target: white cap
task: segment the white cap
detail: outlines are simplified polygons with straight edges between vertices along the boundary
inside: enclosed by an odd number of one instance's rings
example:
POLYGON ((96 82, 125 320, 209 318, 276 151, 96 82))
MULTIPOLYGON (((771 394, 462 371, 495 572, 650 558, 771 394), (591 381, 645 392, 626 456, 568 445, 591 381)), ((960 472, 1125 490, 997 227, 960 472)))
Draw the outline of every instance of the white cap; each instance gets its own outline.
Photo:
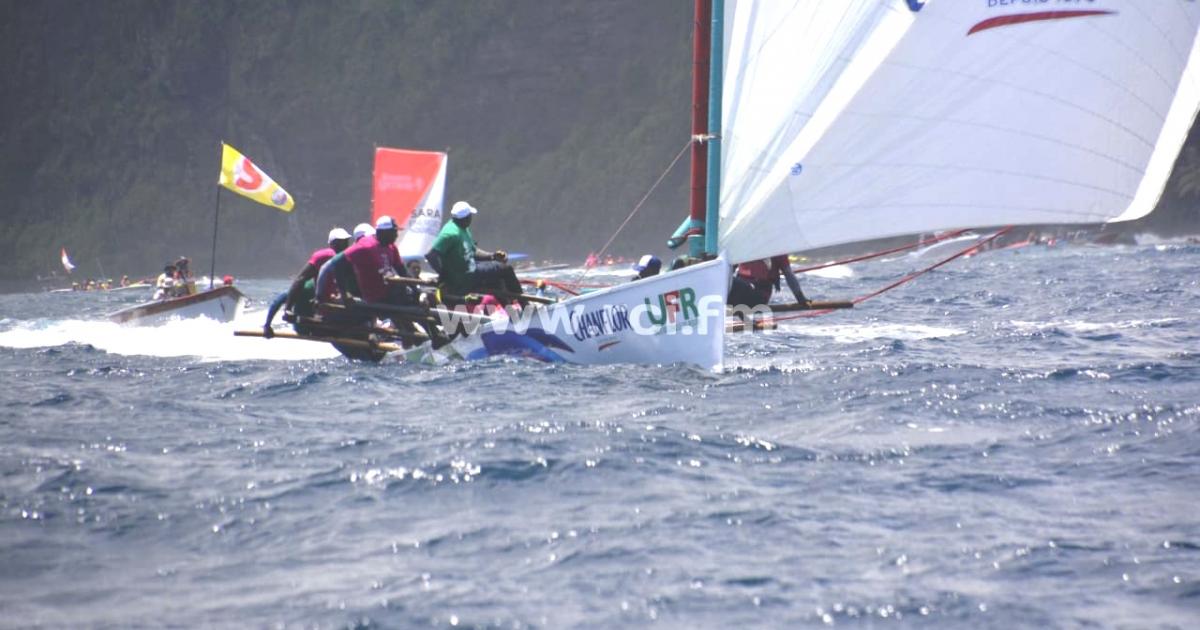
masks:
POLYGON ((375 231, 384 230, 393 230, 397 229, 395 221, 389 216, 380 216, 375 225, 375 231))
POLYGON ((338 240, 349 240, 352 236, 342 228, 336 227, 329 232, 328 238, 328 242, 331 243, 338 240))
POLYGON ((456 219, 462 219, 477 213, 477 209, 473 207, 468 203, 464 201, 458 201, 453 205, 450 215, 456 219))
POLYGON ((354 229, 353 236, 356 241, 366 236, 374 235, 375 229, 370 224, 364 223, 359 223, 354 229))

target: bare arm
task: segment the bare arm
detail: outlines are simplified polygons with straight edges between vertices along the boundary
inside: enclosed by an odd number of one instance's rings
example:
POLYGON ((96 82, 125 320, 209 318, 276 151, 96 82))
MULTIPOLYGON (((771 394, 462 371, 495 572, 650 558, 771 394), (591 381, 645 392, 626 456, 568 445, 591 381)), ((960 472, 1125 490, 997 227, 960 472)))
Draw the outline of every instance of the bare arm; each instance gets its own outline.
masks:
POLYGON ((804 295, 797 277, 791 269, 789 265, 784 265, 781 270, 785 280, 795 299, 800 303, 807 303, 808 299, 804 295))

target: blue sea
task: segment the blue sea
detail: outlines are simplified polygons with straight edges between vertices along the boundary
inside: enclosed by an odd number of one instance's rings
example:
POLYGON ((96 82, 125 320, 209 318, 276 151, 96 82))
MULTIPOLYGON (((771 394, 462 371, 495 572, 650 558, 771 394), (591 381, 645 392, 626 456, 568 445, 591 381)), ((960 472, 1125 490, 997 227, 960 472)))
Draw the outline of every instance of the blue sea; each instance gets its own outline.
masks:
MULTIPOLYGON (((1160 243, 1123 247, 1029 247, 960 259, 851 310, 787 321, 777 331, 728 338, 726 371, 717 374, 682 366, 569 366, 510 359, 438 366, 351 363, 320 343, 233 338, 233 329, 260 327, 264 301, 286 286, 286 278, 240 280, 255 309, 234 325, 190 320, 142 329, 110 325, 104 315, 147 298, 138 292, 7 294, 0 303, 0 627, 715 628, 746 627, 1197 628, 1200 613, 1200 245, 1160 243)), ((810 298, 844 299, 871 292, 926 264, 917 254, 803 277, 810 298)))

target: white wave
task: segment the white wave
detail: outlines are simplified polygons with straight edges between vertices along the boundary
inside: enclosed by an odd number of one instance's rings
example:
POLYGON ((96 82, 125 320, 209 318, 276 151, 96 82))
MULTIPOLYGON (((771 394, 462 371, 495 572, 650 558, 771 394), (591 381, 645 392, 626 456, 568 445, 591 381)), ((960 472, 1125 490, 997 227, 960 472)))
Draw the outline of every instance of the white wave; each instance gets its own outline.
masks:
POLYGON ((1019 331, 1024 332, 1033 332, 1055 328, 1074 333, 1091 333, 1107 331, 1143 328, 1181 321, 1181 318, 1158 318, 1154 319, 1135 319, 1112 322, 1091 322, 1075 320, 1054 320, 1038 322, 1017 320, 1010 320, 1009 324, 1019 331))
POLYGON ((261 330, 263 317, 261 312, 250 312, 228 324, 205 318, 173 320, 158 326, 123 326, 104 320, 39 320, 16 322, 16 326, 0 333, 0 345, 15 348, 57 347, 71 343, 86 344, 112 354, 166 357, 195 356, 205 361, 270 360, 297 360, 334 358, 340 354, 328 344, 280 339, 269 340, 250 337, 234 337, 233 332, 240 329, 261 330))
POLYGON ((836 265, 829 267, 805 272, 804 275, 831 279, 841 279, 850 278, 855 275, 853 269, 845 265, 836 265))
POLYGON ((890 339, 907 341, 956 336, 966 333, 962 329, 914 324, 888 324, 880 323, 829 325, 814 325, 809 322, 782 322, 779 326, 793 332, 802 332, 805 336, 827 337, 838 343, 855 343, 877 339, 890 339))

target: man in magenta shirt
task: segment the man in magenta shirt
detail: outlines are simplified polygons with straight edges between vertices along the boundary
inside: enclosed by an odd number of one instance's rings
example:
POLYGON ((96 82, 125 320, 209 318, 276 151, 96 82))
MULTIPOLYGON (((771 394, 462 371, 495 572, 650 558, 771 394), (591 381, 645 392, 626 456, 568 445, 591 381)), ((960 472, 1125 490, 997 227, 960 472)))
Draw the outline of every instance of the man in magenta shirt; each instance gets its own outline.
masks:
MULTIPOLYGON (((396 303, 408 295, 401 296, 387 283, 386 278, 392 276, 404 276, 405 271, 395 243, 398 233, 397 227, 392 217, 384 216, 377 221, 374 236, 365 236, 346 250, 344 258, 352 267, 363 300, 367 302, 396 303)), ((402 289, 407 287, 395 287, 402 289)))
POLYGON ((327 238, 328 247, 314 251, 302 269, 294 279, 288 291, 281 294, 273 300, 268 310, 267 318, 263 327, 264 337, 269 338, 274 337, 272 322, 277 311, 286 304, 286 312, 310 317, 313 312, 311 301, 313 297, 315 280, 321 267, 338 253, 345 250, 350 244, 351 235, 339 227, 331 230, 327 238))

